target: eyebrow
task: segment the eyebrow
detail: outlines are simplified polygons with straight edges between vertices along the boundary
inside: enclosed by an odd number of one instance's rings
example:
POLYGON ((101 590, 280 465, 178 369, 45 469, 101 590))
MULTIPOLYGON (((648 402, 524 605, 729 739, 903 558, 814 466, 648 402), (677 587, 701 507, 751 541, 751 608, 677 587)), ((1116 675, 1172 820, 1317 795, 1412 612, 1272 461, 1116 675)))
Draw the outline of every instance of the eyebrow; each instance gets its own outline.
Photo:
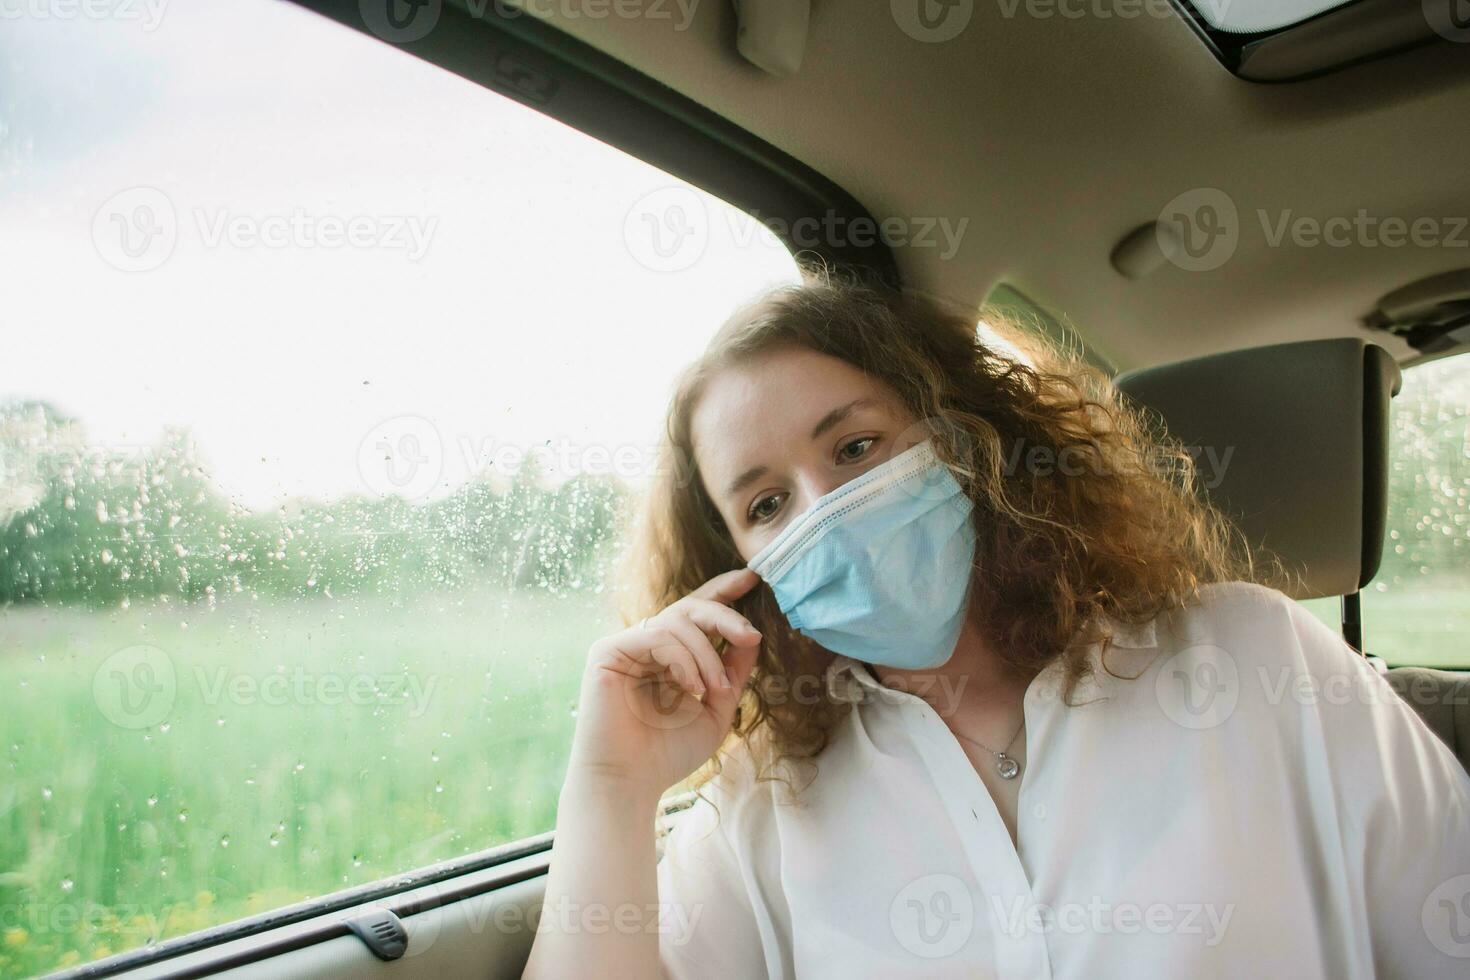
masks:
MULTIPOLYGON (((873 406, 877 403, 872 398, 862 397, 830 411, 813 427, 810 437, 813 441, 820 439, 822 435, 861 408, 873 406)), ((765 465, 757 465, 743 472, 728 484, 725 492, 726 496, 735 496, 769 471, 765 465)))
POLYGON ((818 439, 827 431, 851 415, 858 409, 875 405, 874 399, 867 397, 861 397, 843 406, 833 409, 819 421, 813 429, 810 438, 814 440, 818 439))

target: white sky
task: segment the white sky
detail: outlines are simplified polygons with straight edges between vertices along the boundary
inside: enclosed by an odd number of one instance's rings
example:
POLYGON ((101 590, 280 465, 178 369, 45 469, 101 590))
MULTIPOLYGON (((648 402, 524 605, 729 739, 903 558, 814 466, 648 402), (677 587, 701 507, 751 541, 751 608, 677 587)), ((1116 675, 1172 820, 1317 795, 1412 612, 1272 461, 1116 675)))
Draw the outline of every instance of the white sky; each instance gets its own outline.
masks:
POLYGON ((796 274, 789 253, 754 223, 702 193, 709 239, 701 258, 682 271, 655 271, 642 264, 640 198, 679 182, 616 150, 383 44, 276 0, 173 0, 152 32, 137 22, 11 18, 0 29, 0 279, 5 311, 0 332, 0 399, 39 398, 82 420, 93 441, 110 445, 152 444, 167 424, 190 427, 223 491, 254 508, 302 494, 322 498, 367 490, 356 462, 363 439, 384 420, 407 414, 427 419, 446 443, 442 490, 464 479, 475 450, 490 445, 647 446, 657 438, 670 381, 739 302, 796 274), (223 218, 259 222, 299 211, 309 219, 409 217, 432 230, 424 256, 415 262, 401 249, 208 244, 207 225, 223 218), (108 264, 93 234, 94 215, 117 193, 140 185, 160 189, 176 213, 177 245, 164 263, 148 271, 122 272, 108 264))

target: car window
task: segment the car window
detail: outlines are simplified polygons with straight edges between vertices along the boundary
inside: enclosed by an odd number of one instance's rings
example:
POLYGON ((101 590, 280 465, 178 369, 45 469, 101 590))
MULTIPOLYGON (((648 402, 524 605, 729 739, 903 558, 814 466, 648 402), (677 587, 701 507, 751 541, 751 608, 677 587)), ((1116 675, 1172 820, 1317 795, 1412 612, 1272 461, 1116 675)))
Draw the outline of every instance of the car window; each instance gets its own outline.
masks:
MULTIPOLYGON (((1461 355, 1406 369, 1400 394, 1391 401, 1389 488, 1386 537, 1380 570, 1361 596, 1365 649, 1390 664, 1470 668, 1470 414, 1470 355, 1461 355)), ((1304 600, 1300 604, 1334 629, 1342 627, 1340 598, 1304 600)))
POLYGON ((615 623, 606 571, 628 512, 650 470, 671 381, 740 300, 797 276, 792 256, 757 222, 657 169, 370 37, 271 0, 198 0, 179 5, 102 5, 63 19, 36 5, 6 19, 0 47, 0 268, 6 269, 4 354, 0 364, 0 976, 23 976, 78 963, 550 829, 574 719, 577 680, 588 643, 615 623))
POLYGON ((1387 534, 1382 565, 1374 581, 1363 592, 1364 646, 1390 663, 1459 668, 1470 668, 1470 355, 1458 355, 1405 370, 1402 391, 1392 402, 1387 534))

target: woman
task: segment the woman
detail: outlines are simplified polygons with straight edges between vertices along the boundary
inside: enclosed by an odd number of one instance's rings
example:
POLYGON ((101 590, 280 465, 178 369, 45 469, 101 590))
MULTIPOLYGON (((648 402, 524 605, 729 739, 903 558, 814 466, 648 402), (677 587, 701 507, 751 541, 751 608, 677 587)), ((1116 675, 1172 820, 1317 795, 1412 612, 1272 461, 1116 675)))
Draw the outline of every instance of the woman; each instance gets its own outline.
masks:
POLYGON ((977 339, 974 321, 919 299, 817 278, 776 292, 733 317, 679 384, 668 416, 668 463, 655 489, 637 569, 647 588, 639 623, 592 645, 530 977, 1351 977, 1465 975, 1470 938, 1459 940, 1460 900, 1470 927, 1470 782, 1452 755, 1339 638, 1274 589, 1225 520, 1197 498, 1188 455, 1153 436, 1100 376, 1043 356, 1011 357, 977 339), (655 857, 654 815, 660 795, 699 769, 700 796, 655 857))

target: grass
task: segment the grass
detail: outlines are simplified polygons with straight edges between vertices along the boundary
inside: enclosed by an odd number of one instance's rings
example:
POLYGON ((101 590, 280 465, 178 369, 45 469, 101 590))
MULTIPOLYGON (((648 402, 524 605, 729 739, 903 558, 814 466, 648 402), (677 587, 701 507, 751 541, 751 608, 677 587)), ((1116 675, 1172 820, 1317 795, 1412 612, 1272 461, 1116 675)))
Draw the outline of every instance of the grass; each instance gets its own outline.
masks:
MULTIPOLYGON (((1440 582, 1431 587, 1392 586, 1380 590, 1375 584, 1368 587, 1362 599, 1365 650, 1382 658, 1390 665, 1415 665, 1453 669, 1470 669, 1470 579, 1460 587, 1440 582)), ((1334 598, 1303 602, 1304 606, 1335 629, 1340 626, 1340 601, 1334 598)))
MULTIPOLYGON (((399 601, 314 599, 291 603, 241 601, 185 608, 165 604, 100 612, 18 607, 0 611, 0 742, 7 770, 0 784, 0 977, 26 976, 117 952, 550 829, 572 730, 577 682, 586 646, 614 622, 602 595, 482 592, 399 601), (119 651, 141 644, 157 649, 148 665, 173 672, 176 692, 158 694, 168 714, 143 728, 147 711, 120 714, 111 694, 119 651)), ((1370 648, 1394 662, 1470 665, 1470 590, 1369 593, 1365 611, 1370 648)), ((1336 602, 1313 610, 1336 625, 1336 602)), ((123 677, 138 681, 137 666, 123 663, 123 677)))
POLYGON ((575 692, 586 647, 613 619, 600 596, 482 593, 405 601, 250 603, 181 609, 167 605, 100 612, 19 607, 0 612, 0 743, 7 771, 0 785, 0 977, 23 976, 77 963, 546 830, 551 826, 574 720, 575 692), (116 652, 141 643, 156 648, 146 665, 174 672, 176 687, 166 719, 140 729, 146 713, 120 714, 109 693, 116 652), (100 667, 101 698, 93 697, 100 667))

